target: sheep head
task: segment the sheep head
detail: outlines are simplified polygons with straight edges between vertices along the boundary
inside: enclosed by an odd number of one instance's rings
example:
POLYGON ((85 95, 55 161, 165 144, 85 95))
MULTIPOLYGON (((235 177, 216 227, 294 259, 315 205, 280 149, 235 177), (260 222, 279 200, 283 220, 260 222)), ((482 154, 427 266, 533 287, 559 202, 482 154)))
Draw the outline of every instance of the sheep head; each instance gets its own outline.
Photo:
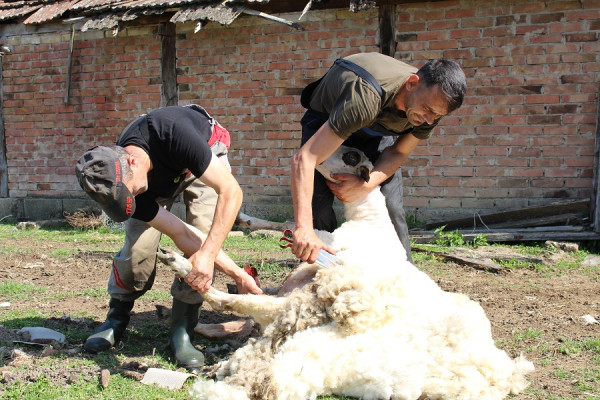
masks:
POLYGON ((316 169, 327 179, 334 182, 339 182, 331 177, 331 174, 342 173, 346 173, 359 176, 368 182, 370 178, 370 172, 373 167, 373 165, 362 151, 355 148, 342 145, 328 158, 320 164, 316 166, 316 169))

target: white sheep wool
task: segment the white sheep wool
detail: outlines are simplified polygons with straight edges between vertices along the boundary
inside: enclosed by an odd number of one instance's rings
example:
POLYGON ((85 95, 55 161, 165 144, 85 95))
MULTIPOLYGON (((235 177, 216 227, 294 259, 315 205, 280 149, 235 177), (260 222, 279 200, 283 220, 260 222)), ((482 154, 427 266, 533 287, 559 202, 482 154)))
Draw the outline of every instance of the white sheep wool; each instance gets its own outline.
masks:
MULTIPOLYGON (((304 400, 332 394, 350 396, 362 399, 390 399, 415 400, 419 398, 469 400, 499 400, 524 390, 528 386, 524 375, 533 370, 533 364, 521 356, 513 359, 494 345, 489 321, 480 305, 462 294, 445 292, 429 277, 406 260, 406 254, 389 219, 383 196, 377 188, 364 199, 346 206, 346 221, 333 234, 321 233, 321 237, 336 250, 342 265, 328 269, 320 269, 311 283, 272 303, 266 296, 236 295, 236 303, 252 296, 253 303, 262 298, 264 303, 256 308, 255 313, 273 314, 259 339, 252 339, 219 365, 216 382, 197 380, 191 393, 195 399, 218 400, 254 399, 259 400, 304 400)), ((245 311, 252 315, 252 311, 246 306, 245 311)))

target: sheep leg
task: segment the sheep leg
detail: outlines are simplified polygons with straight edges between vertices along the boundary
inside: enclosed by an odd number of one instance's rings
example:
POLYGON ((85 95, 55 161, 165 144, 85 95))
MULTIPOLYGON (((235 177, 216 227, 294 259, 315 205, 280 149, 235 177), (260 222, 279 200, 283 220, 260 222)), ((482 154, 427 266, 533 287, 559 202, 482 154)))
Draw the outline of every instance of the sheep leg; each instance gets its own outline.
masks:
POLYGON ((203 298, 210 304, 213 309, 220 311, 232 311, 251 316, 259 324, 264 327, 273 321, 277 313, 283 306, 286 298, 280 297, 275 297, 263 295, 255 295, 249 294, 243 295, 226 293, 211 287, 208 291, 202 294, 203 298))
MULTIPOLYGON (((211 287, 207 292, 201 294, 206 301, 216 310, 225 310, 239 312, 251 316, 263 327, 274 320, 276 312, 282 307, 285 298, 278 298, 269 296, 255 295, 236 295, 223 292, 211 287)), ((184 277, 188 274, 192 267, 191 263, 184 257, 172 251, 157 252, 157 257, 177 274, 184 277)))

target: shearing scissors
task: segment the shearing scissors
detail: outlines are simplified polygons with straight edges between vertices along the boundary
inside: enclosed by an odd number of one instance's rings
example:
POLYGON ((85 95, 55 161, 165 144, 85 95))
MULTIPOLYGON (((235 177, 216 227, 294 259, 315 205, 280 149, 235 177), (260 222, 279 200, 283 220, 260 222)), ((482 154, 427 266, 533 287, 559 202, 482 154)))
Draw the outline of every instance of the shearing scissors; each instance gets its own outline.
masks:
MULTIPOLYGON (((336 266, 341 265, 341 261, 335 256, 325 250, 321 249, 315 262, 315 264, 319 265, 325 268, 331 268, 336 266)), ((287 228, 283 233, 282 237, 279 240, 279 246, 282 248, 290 248, 293 243, 293 232, 287 228)))

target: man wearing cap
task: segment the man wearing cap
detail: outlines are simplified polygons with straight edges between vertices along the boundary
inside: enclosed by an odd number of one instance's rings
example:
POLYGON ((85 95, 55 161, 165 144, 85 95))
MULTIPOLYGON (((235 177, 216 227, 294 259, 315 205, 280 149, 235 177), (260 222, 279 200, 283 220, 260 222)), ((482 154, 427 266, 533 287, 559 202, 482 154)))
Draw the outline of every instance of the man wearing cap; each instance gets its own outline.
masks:
POLYGON ((388 56, 377 53, 361 53, 339 59, 321 79, 308 85, 302 92, 301 103, 307 110, 301 121, 302 129, 302 146, 292 159, 291 172, 291 186, 294 205, 296 229, 293 235, 292 253, 304 261, 314 262, 321 249, 332 252, 315 234, 314 229, 332 231, 338 226, 332 205, 335 196, 343 202, 353 202, 365 196, 377 186, 381 186, 391 220, 410 260, 410 241, 402 201, 402 175, 400 167, 422 139, 428 139, 441 118, 461 106, 466 89, 465 75, 457 63, 443 59, 430 61, 419 69, 388 56), (351 174, 337 174, 331 177, 341 182, 333 184, 315 171, 315 167, 326 159, 342 144, 362 150, 374 165, 369 182, 351 174))
POLYGON ((209 289, 213 279, 214 267, 232 277, 241 293, 262 293, 254 280, 233 262, 221 249, 222 245, 234 222, 242 201, 242 192, 231 172, 226 156, 230 141, 228 132, 199 105, 160 108, 140 117, 131 123, 118 138, 116 146, 98 146, 88 151, 77 161, 76 174, 81 187, 96 202, 110 218, 118 222, 125 221, 125 244, 113 259, 113 266, 108 285, 108 291, 111 297, 107 319, 85 342, 84 349, 93 353, 107 350, 121 339, 129 321, 134 301, 151 288, 156 274, 156 255, 161 233, 168 235, 189 258, 194 267, 184 280, 176 277, 171 288, 173 301, 170 343, 179 365, 189 368, 203 366, 204 356, 191 343, 202 300, 200 293, 209 289), (181 192, 186 206, 186 224, 167 210, 181 192))

